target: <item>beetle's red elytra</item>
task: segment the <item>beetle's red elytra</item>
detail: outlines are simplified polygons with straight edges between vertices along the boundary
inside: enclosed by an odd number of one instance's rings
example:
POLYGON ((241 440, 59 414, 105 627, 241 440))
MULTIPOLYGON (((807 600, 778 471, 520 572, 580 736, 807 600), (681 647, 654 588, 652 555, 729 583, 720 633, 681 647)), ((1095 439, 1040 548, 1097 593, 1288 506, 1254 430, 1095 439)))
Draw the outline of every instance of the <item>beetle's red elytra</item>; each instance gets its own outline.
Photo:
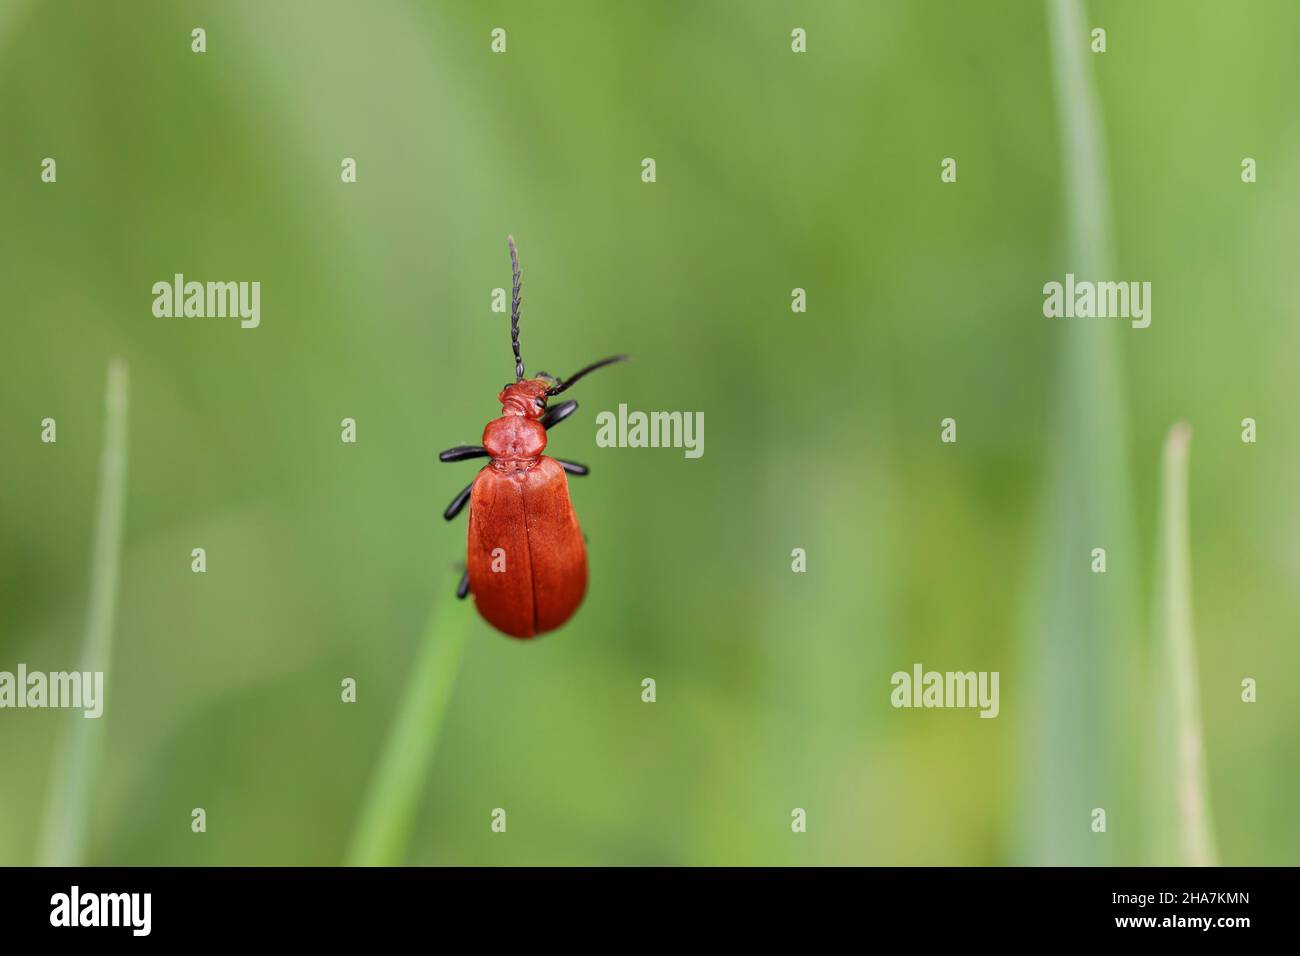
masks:
POLYGON ((488 457, 490 461, 444 511, 445 519, 454 519, 468 502, 470 508, 466 569, 457 591, 458 598, 472 592, 478 611, 487 622, 509 636, 528 639, 560 627, 575 613, 587 590, 587 566, 584 539, 569 497, 567 475, 588 475, 586 466, 545 456, 548 430, 577 411, 578 402, 569 400, 548 408, 547 399, 561 393, 594 370, 627 359, 622 355, 609 357, 585 367, 565 380, 540 372, 526 379, 519 341, 521 275, 514 238, 508 237, 512 268, 511 340, 515 361, 515 380, 499 392, 502 415, 486 424, 480 446, 456 446, 439 454, 442 462, 488 457))

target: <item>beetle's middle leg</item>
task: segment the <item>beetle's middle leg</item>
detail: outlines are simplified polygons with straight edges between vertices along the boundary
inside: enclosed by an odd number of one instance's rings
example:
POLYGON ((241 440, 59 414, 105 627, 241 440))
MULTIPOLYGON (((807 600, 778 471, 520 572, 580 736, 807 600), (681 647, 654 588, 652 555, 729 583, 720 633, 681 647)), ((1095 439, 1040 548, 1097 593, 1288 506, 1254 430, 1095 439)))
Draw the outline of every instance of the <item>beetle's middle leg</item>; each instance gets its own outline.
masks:
POLYGON ((574 462, 557 458, 555 460, 563 469, 567 473, 576 476, 585 476, 589 474, 590 470, 587 466, 574 462))
POLYGON ((468 501, 473 487, 474 482, 472 481, 455 497, 447 507, 443 514, 444 518, 449 521, 455 518, 460 512, 468 501))
POLYGON ((469 593, 469 574, 467 568, 462 575, 456 590, 456 597, 463 600, 469 593))

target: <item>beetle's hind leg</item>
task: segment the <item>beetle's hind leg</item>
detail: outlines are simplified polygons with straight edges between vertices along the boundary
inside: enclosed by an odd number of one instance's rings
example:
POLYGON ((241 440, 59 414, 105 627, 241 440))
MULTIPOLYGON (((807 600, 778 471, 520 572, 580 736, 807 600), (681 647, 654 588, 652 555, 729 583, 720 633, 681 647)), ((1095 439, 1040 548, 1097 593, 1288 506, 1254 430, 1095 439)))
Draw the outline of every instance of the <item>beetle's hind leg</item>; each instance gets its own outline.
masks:
POLYGON ((468 568, 463 573, 456 590, 456 594, 457 598, 462 600, 466 598, 470 589, 468 568))
POLYGON ((587 466, 574 462, 557 458, 555 460, 563 469, 567 473, 576 476, 585 476, 589 474, 590 470, 587 466))
POLYGON ((443 513, 444 518, 449 521, 455 518, 460 512, 468 501, 473 487, 474 482, 471 482, 452 500, 443 513))

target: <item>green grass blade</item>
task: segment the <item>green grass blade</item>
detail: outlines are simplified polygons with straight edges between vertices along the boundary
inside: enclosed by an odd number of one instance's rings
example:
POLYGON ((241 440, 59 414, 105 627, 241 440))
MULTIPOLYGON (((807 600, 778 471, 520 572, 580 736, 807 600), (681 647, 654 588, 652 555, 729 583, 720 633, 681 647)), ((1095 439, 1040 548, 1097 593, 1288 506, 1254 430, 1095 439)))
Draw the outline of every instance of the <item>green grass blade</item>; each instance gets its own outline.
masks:
POLYGON ((454 596, 455 580, 449 578, 438 585, 437 597, 426 624, 415 664, 380 761, 370 780, 360 817, 346 861, 351 866, 392 866, 404 862, 416 809, 436 749, 472 617, 471 610, 454 596))
POLYGON ((1156 582, 1158 592, 1152 685, 1154 750, 1149 759, 1147 828, 1152 832, 1151 862, 1159 865, 1214 866, 1216 859, 1199 705, 1199 695, 1192 618, 1188 492, 1189 426, 1180 423, 1171 430, 1164 447, 1156 582))
MULTIPOLYGON (((128 424, 128 371, 125 361, 115 358, 108 367, 105 407, 106 416, 92 547, 89 597, 84 648, 80 668, 83 672, 105 672, 105 701, 111 699, 108 677, 119 579, 126 483, 128 424)), ((72 866, 85 864, 89 808, 89 796, 102 746, 103 718, 88 719, 78 710, 68 717, 71 722, 56 760, 50 798, 38 846, 37 860, 40 865, 72 866)))
POLYGON ((1111 198, 1105 156, 1105 139, 1098 97, 1089 62, 1087 23, 1079 0, 1048 0, 1048 20, 1054 88, 1058 111, 1064 176, 1067 237, 1075 270, 1085 278, 1109 265, 1111 198))
MULTIPOLYGON (((1042 865, 1099 865, 1131 859, 1137 830, 1129 780, 1137 765, 1136 745, 1129 740, 1132 715, 1124 710, 1141 634, 1134 570, 1136 559, 1122 379, 1115 350, 1120 326, 1081 319, 1053 327, 1060 351, 1045 491, 1026 596, 1023 643, 1026 655, 1020 725, 1025 737, 1019 804, 1014 815, 1017 862, 1042 865), (1089 560, 1093 547, 1107 549, 1108 573, 1091 574, 1089 560), (1093 809, 1107 812, 1107 832, 1092 832, 1093 809)), ((1077 0, 1047 0, 1047 22, 1060 133, 1066 241, 1057 281, 1070 271, 1086 279, 1104 279, 1110 268, 1110 196, 1102 121, 1089 56, 1087 23, 1077 0)))

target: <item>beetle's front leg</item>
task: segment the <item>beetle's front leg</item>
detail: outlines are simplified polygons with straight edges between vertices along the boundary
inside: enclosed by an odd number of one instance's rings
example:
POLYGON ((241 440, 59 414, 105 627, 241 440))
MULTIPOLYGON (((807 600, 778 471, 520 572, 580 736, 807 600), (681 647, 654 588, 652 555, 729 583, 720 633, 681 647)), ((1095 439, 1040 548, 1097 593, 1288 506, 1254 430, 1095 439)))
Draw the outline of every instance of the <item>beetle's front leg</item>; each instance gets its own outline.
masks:
POLYGON ((578 402, 574 400, 568 400, 546 410, 538 421, 548 430, 574 413, 578 408, 578 402))
POLYGON ((439 453, 439 459, 443 462, 452 462, 481 457, 488 457, 488 453, 483 446, 462 445, 447 449, 439 453))

